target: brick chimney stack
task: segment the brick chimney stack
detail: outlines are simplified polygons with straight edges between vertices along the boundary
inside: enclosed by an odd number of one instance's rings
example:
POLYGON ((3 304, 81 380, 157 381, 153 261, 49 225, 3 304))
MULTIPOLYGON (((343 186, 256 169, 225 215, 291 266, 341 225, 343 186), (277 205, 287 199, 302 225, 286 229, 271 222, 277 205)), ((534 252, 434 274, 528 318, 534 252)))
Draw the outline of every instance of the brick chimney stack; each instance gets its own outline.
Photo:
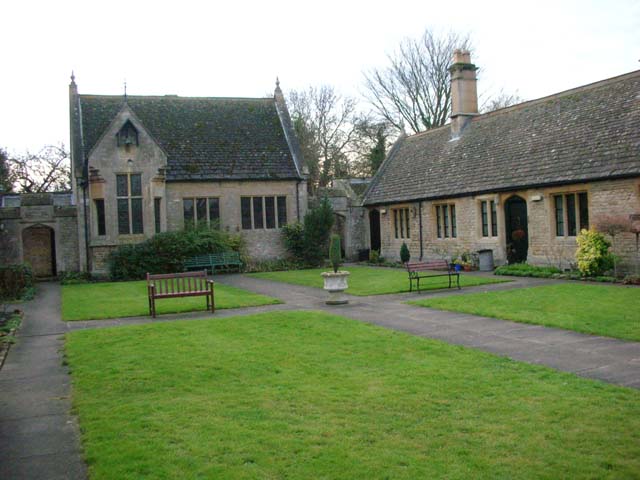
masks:
POLYGON ((477 67, 471 63, 470 51, 458 49, 454 51, 453 63, 449 68, 451 76, 451 100, 452 104, 451 117, 451 128, 452 138, 458 138, 467 124, 474 116, 478 115, 477 82, 476 73, 477 67))

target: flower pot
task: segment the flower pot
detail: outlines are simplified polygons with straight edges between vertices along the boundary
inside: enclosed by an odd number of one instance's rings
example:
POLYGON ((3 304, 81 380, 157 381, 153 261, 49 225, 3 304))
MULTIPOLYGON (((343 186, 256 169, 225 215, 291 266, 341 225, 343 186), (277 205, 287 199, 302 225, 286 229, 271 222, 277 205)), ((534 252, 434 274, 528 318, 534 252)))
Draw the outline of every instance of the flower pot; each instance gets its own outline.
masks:
POLYGON ((456 272, 460 272, 462 270, 462 266, 459 264, 454 264, 454 269, 456 272))
POLYGON ((471 271, 472 270, 472 266, 470 265, 464 265, 464 271, 467 272, 471 271))
POLYGON ((324 289, 330 294, 325 304, 332 305, 340 305, 349 303, 343 292, 348 288, 347 277, 351 274, 347 271, 339 271, 337 272, 324 272, 321 274, 324 280, 324 289))

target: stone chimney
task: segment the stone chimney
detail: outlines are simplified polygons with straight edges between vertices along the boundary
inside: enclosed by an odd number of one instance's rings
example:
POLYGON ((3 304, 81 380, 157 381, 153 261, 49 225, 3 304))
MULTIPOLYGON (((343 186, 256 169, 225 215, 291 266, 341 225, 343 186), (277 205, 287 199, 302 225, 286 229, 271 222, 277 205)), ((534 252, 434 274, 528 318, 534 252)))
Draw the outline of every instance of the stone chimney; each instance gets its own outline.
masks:
POLYGON ((477 67, 471 63, 470 51, 458 49, 454 51, 453 63, 449 68, 451 76, 451 100, 452 104, 451 113, 451 128, 452 138, 458 138, 467 124, 473 117, 478 115, 477 83, 476 74, 477 67))

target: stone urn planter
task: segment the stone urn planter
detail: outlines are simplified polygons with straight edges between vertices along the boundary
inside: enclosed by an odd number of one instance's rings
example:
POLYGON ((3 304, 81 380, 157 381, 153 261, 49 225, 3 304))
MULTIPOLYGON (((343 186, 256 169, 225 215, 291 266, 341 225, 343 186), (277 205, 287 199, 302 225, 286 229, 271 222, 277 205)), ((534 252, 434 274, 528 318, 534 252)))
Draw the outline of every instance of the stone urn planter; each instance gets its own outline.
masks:
POLYGON ((324 289, 330 294, 325 304, 332 305, 340 305, 347 304, 348 300, 344 292, 348 287, 347 277, 351 274, 347 271, 340 271, 336 272, 323 272, 322 274, 324 281, 324 289))

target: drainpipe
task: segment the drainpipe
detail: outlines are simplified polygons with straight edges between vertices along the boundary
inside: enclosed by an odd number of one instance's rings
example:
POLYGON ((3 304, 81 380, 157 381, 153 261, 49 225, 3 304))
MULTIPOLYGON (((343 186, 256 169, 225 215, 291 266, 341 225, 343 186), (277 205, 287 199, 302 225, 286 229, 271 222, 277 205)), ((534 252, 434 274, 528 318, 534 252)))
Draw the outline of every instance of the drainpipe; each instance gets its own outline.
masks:
POLYGON ((422 201, 419 201, 419 234, 420 256, 420 260, 424 259, 423 258, 423 235, 422 214, 422 201))

